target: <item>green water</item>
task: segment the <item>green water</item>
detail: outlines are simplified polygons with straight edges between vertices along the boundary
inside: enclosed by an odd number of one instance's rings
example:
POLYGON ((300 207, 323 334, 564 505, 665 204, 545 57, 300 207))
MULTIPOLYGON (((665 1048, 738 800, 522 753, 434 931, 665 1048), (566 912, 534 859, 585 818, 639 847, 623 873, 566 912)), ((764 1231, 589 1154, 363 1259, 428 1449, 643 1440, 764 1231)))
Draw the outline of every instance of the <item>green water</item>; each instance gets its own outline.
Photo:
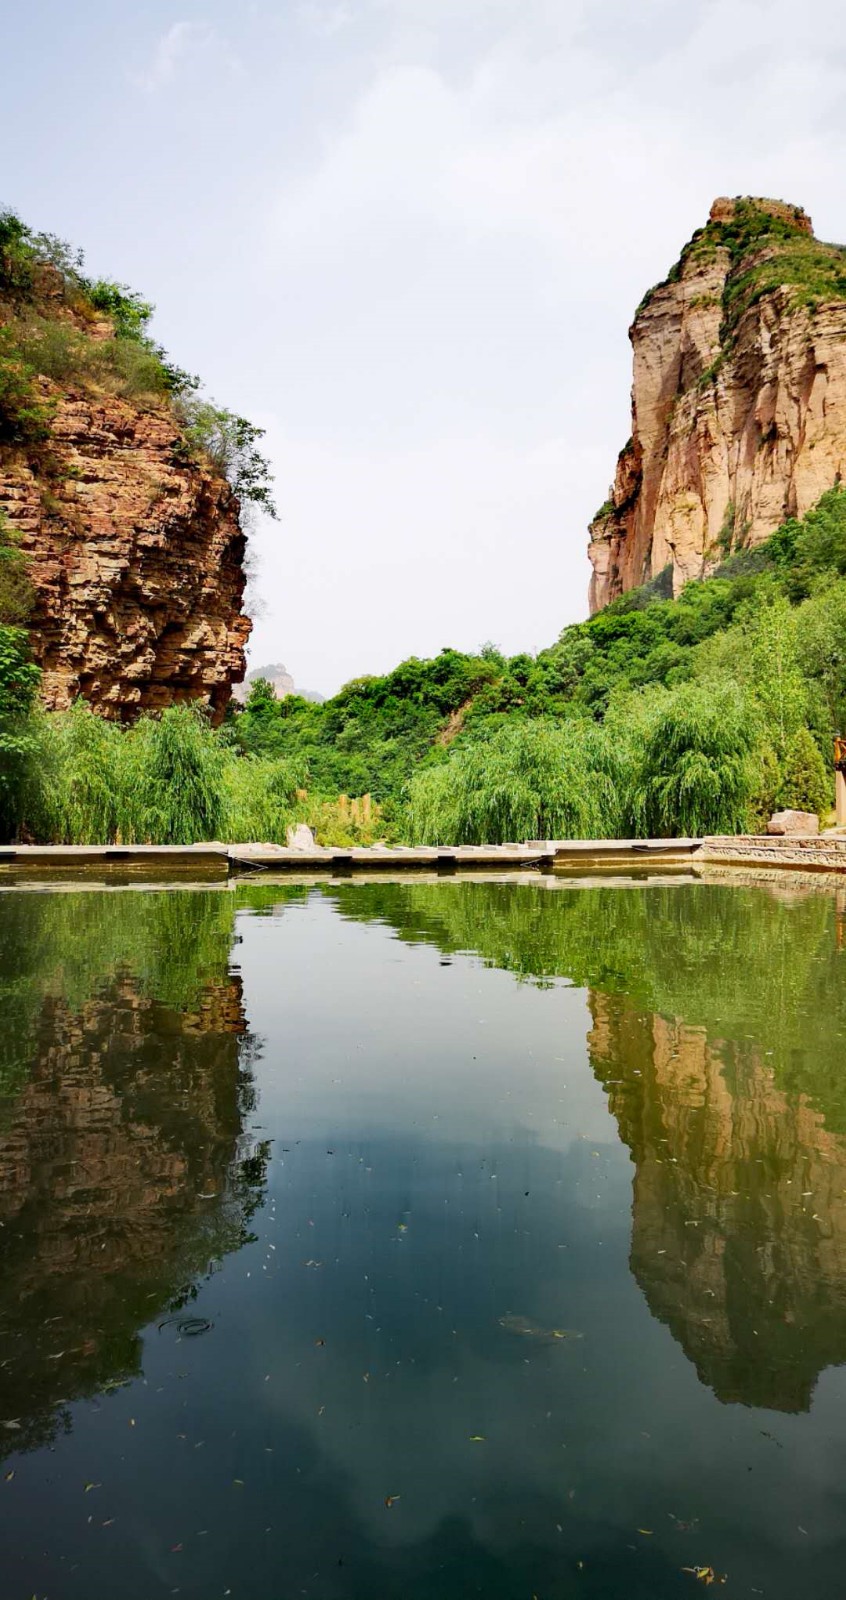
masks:
POLYGON ((339 885, 0 893, 0 1595, 3 1600, 141 1600, 161 1596, 255 1600, 533 1600, 664 1600, 709 1588, 693 1569, 713 1569, 725 1595, 842 1597, 846 1545, 846 894, 689 881, 577 888, 556 882, 350 882, 339 885))

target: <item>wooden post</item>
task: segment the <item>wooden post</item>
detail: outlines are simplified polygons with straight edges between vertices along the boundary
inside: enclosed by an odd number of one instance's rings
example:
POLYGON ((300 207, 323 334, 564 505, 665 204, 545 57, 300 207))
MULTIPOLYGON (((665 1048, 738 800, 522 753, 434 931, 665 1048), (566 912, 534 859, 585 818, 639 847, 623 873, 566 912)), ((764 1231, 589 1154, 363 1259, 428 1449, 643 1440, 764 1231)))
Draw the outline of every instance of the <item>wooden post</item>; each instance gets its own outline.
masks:
POLYGON ((846 740, 838 735, 835 739, 834 748, 835 781, 836 789, 836 826, 841 827, 846 827, 846 740))

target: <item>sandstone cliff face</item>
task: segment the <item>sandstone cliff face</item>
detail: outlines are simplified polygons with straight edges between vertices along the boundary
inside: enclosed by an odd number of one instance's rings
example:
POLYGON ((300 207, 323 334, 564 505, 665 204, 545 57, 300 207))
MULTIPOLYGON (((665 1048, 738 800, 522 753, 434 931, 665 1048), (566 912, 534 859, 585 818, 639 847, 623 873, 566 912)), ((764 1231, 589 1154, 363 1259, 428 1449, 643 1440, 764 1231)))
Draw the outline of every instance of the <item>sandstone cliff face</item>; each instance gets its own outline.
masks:
POLYGON ((0 463, 0 505, 21 536, 37 597, 32 626, 33 652, 43 672, 42 696, 49 709, 63 709, 81 694, 101 713, 122 718, 190 698, 208 702, 217 721, 226 706, 233 680, 244 676, 244 647, 252 625, 242 613, 244 538, 239 525, 237 503, 225 481, 205 468, 180 464, 174 451, 179 435, 165 408, 140 408, 114 395, 67 392, 59 395, 52 430, 53 465, 47 490, 36 468, 21 457, 0 463))
POLYGON ((70 295, 59 273, 40 265, 24 297, 0 290, 0 353, 7 378, 24 372, 32 403, 49 419, 43 437, 29 438, 6 414, 0 415, 0 510, 20 540, 36 595, 30 626, 33 654, 42 670, 42 698, 49 709, 66 709, 80 694, 104 716, 125 720, 188 699, 207 703, 216 722, 222 717, 234 681, 242 680, 251 622, 243 613, 245 543, 236 495, 208 458, 187 444, 179 414, 166 394, 136 392, 97 376, 96 352, 120 351, 112 321, 70 295), (52 367, 31 369, 31 349, 52 349, 81 369, 62 377, 52 350, 52 367))
POLYGON ((730 551, 762 542, 787 516, 802 515, 846 472, 846 253, 814 240, 810 219, 800 210, 770 200, 714 202, 708 225, 692 239, 667 280, 646 297, 629 332, 633 346, 632 437, 620 454, 611 495, 590 526, 591 612, 668 569, 674 595, 688 580, 706 575, 730 551))

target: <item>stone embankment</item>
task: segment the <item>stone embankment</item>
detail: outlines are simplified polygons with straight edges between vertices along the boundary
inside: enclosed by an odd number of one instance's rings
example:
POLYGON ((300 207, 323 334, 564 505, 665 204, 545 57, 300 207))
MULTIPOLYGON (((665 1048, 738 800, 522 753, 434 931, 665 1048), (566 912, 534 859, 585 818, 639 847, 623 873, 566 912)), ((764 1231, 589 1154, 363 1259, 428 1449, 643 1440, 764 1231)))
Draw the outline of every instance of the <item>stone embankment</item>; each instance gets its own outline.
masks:
POLYGON ((767 870, 776 869, 792 869, 807 872, 829 872, 846 873, 846 834, 823 834, 799 837, 787 835, 717 836, 704 838, 696 859, 704 864, 735 866, 767 870))
POLYGON ((296 847, 267 844, 168 846, 5 846, 0 849, 0 883, 12 883, 26 877, 65 879, 94 872, 110 881, 141 879, 219 880, 249 872, 339 875, 351 873, 553 872, 560 875, 634 873, 725 868, 767 873, 785 869, 846 874, 846 832, 803 836, 756 835, 654 840, 544 840, 492 846, 296 847))

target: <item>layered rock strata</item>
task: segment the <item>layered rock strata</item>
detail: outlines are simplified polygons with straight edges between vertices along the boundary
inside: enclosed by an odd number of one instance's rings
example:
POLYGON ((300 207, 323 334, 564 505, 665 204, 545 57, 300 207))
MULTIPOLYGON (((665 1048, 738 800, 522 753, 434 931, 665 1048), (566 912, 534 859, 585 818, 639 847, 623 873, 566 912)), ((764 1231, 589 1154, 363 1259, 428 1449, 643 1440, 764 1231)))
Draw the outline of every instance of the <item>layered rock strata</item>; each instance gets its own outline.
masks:
POLYGON ((216 720, 223 714, 234 680, 243 677, 250 622, 242 612, 245 540, 239 524, 237 502, 226 481, 204 466, 180 463, 177 453, 178 431, 166 408, 139 407, 113 395, 68 392, 58 396, 52 427, 50 484, 21 455, 0 465, 0 505, 21 537, 37 599, 31 629, 34 655, 42 669, 43 700, 50 709, 63 709, 81 695, 105 715, 123 718, 192 698, 207 702, 216 720))
POLYGON ((629 332, 633 347, 632 436, 620 454, 610 496, 590 525, 591 611, 596 612, 622 593, 665 574, 666 592, 677 594, 686 581, 709 574, 729 552, 762 542, 787 516, 802 515, 846 472, 846 251, 816 240, 805 212, 774 200, 718 200, 714 203, 707 226, 696 233, 667 279, 644 298, 629 332))
POLYGON ((26 300, 0 294, 0 356, 12 387, 22 374, 33 389, 29 400, 47 421, 43 436, 29 437, 0 418, 0 516, 18 537, 27 559, 36 602, 29 622, 33 654, 42 671, 42 699, 49 709, 65 709, 81 695, 102 715, 122 720, 192 699, 207 704, 215 722, 221 720, 234 683, 243 679, 250 621, 243 611, 245 542, 237 496, 206 454, 189 443, 177 408, 165 394, 135 393, 96 378, 94 364, 86 355, 116 344, 112 321, 69 299, 58 273, 42 267, 26 300), (70 377, 27 375, 28 340, 50 351, 52 339, 61 354, 63 338, 75 358, 70 377))

